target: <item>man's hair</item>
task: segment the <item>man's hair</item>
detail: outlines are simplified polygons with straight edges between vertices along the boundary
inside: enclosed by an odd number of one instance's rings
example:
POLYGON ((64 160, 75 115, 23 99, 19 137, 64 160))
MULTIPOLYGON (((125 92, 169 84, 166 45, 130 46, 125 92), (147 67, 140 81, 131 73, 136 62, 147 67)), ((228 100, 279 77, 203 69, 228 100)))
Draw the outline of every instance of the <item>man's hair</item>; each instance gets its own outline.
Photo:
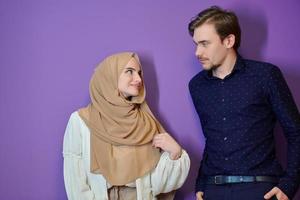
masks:
POLYGON ((209 23, 214 25, 217 33, 222 41, 229 35, 232 34, 235 36, 235 43, 233 47, 236 50, 236 52, 240 45, 241 35, 241 31, 238 20, 237 16, 233 12, 225 10, 217 6, 213 6, 211 7, 206 9, 202 11, 192 19, 188 26, 189 32, 192 37, 194 34, 194 30, 205 23, 209 23))

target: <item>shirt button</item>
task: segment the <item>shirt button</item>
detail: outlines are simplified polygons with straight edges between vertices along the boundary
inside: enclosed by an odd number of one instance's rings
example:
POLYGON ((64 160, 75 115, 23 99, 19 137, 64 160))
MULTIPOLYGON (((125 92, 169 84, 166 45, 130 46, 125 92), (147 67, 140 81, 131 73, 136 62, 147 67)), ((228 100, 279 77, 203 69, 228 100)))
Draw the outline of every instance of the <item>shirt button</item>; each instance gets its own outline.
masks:
POLYGON ((223 102, 226 100, 223 98, 222 101, 223 102))
POLYGON ((224 141, 228 140, 227 139, 227 137, 224 137, 224 141))
POLYGON ((225 160, 228 161, 228 159, 229 158, 225 157, 225 160))
POLYGON ((224 122, 226 119, 226 117, 224 117, 223 120, 224 122))

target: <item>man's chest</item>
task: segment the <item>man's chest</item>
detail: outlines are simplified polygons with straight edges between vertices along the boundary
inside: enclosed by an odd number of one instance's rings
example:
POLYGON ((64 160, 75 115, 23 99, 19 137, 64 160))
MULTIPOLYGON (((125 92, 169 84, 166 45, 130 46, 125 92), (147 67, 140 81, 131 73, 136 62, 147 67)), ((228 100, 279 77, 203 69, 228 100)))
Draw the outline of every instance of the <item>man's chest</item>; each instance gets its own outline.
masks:
POLYGON ((253 79, 249 78, 242 78, 223 80, 212 80, 200 85, 194 89, 193 93, 193 97, 197 111, 203 117, 220 117, 226 115, 239 115, 244 114, 251 115, 251 113, 256 113, 268 107, 268 96, 263 81, 257 81, 257 79, 253 79))

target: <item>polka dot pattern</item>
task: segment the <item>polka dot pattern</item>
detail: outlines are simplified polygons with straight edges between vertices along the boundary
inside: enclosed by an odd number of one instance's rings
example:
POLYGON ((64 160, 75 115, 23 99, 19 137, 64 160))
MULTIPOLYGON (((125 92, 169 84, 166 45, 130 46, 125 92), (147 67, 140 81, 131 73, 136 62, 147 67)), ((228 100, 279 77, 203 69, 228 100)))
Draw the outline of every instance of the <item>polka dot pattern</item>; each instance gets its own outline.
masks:
POLYGON ((294 195, 300 182, 300 116, 290 91, 284 78, 278 67, 271 64, 244 59, 238 55, 237 61, 231 74, 222 79, 212 76, 211 71, 202 71, 195 76, 189 83, 189 87, 195 108, 199 116, 206 142, 204 153, 200 168, 196 186, 197 191, 201 190, 201 176, 210 175, 267 175, 280 177, 279 187, 290 197, 294 195), (273 132, 275 124, 278 119, 283 129, 288 142, 288 168, 284 171, 276 159, 275 152, 275 146, 273 132))

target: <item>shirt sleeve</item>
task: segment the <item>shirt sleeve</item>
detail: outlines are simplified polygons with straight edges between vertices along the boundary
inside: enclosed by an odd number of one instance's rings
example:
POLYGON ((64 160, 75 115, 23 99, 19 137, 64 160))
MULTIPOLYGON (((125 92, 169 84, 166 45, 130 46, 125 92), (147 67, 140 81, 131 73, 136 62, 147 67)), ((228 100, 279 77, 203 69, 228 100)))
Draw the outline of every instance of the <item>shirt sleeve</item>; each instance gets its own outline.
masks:
POLYGON ((185 181, 187 177, 190 167, 190 160, 188 155, 184 149, 180 158, 176 160, 171 160, 169 157, 169 153, 165 152, 161 155, 160 159, 155 169, 152 171, 151 176, 151 183, 154 196, 155 196, 161 193, 167 193, 177 189, 181 187, 185 181))
POLYGON ((207 156, 205 149, 203 155, 198 172, 198 175, 196 180, 195 189, 195 193, 200 192, 204 192, 205 186, 205 185, 202 174, 201 173, 202 166, 205 159, 206 159, 206 154, 207 156))
POLYGON ((82 155, 82 140, 80 132, 80 126, 79 122, 74 113, 71 116, 67 125, 64 137, 63 146, 64 168, 64 179, 66 191, 69 200, 95 200, 94 195, 90 188, 90 187, 87 183, 87 176, 84 169, 83 164, 84 166, 82 155))
MULTIPOLYGON (((205 185, 203 181, 203 177, 201 175, 201 168, 203 164, 203 160, 205 160, 206 154, 204 149, 203 157, 201 161, 200 166, 198 171, 198 175, 196 180, 195 189, 195 193, 199 192, 199 191, 203 192, 204 190, 205 185)), ((193 103, 198 115, 200 120, 201 126, 203 125, 203 120, 200 115, 200 110, 199 110, 195 99, 196 99, 194 92, 195 91, 195 87, 193 83, 193 81, 192 79, 189 83, 189 89, 190 93, 193 103)))
POLYGON ((271 71, 270 76, 267 82, 269 91, 269 97, 273 110, 283 129, 288 144, 287 157, 287 167, 284 174, 281 178, 279 182, 278 187, 291 199, 295 194, 299 186, 300 180, 300 117, 299 112, 293 98, 288 86, 279 68, 275 67, 271 71))

